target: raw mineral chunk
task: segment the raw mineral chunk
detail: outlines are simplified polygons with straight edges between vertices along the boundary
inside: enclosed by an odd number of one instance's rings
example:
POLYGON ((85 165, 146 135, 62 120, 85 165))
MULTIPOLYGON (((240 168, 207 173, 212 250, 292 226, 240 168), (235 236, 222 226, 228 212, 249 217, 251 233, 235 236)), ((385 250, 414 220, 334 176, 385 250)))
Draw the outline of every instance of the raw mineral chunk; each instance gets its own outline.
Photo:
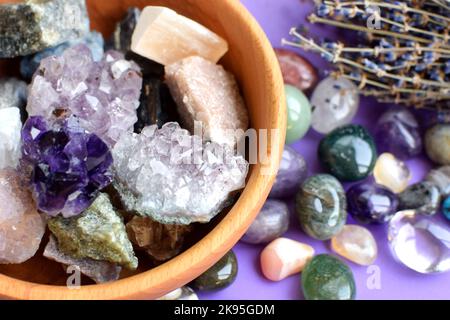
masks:
POLYGON ((27 0, 22 3, 16 4, 6 4, 0 5, 0 58, 7 58, 32 54, 50 47, 53 47, 63 42, 81 37, 89 31, 89 19, 87 13, 85 0, 73 0, 69 1, 65 0, 27 0))
POLYGON ((0 109, 0 170, 8 167, 12 168, 16 168, 19 162, 21 155, 21 133, 22 125, 20 117, 20 109, 14 107, 10 108, 0 109))
POLYGON ((72 117, 65 121, 61 126, 50 128, 42 117, 30 117, 25 124, 22 131, 23 151, 23 167, 31 171, 31 180, 33 193, 39 209, 47 214, 55 216, 61 213, 66 217, 77 215, 90 206, 100 191, 111 183, 112 175, 110 168, 112 164, 112 155, 106 144, 94 134, 90 134, 80 127, 76 119, 72 117))
POLYGON ((113 149, 114 167, 115 174, 114 185, 119 194, 126 209, 142 216, 149 216, 162 223, 171 224, 189 224, 193 222, 207 222, 224 208, 232 193, 243 188, 248 170, 248 163, 242 156, 234 154, 228 147, 213 143, 203 143, 200 137, 190 135, 187 130, 183 130, 177 123, 169 122, 159 130, 156 125, 145 128, 140 135, 128 133, 122 137, 113 149))
POLYGON ((144 82, 140 100, 140 105, 137 111, 138 120, 133 128, 135 132, 140 133, 144 127, 155 124, 157 124, 160 129, 164 123, 176 121, 178 120, 178 115, 176 105, 171 96, 168 88, 160 79, 154 78, 144 78, 144 82))
POLYGON ((17 172, 11 169, 0 170, 0 201, 1 205, 0 216, 0 264, 18 264, 24 262, 34 256, 39 247, 41 241, 45 231, 45 222, 37 211, 32 200, 31 195, 27 190, 26 186, 22 184, 17 172))
POLYGON ((0 109, 15 107, 21 108, 25 106, 27 98, 27 85, 26 83, 15 78, 4 78, 0 80, 0 109))
POLYGON ((139 217, 135 216, 126 226, 128 235, 131 241, 140 248, 144 250, 153 258, 157 261, 165 261, 171 259, 179 253, 183 244, 185 235, 192 230, 191 226, 181 225, 168 225, 157 222, 147 217, 139 217))
POLYGON ((57 238, 60 250, 65 253, 76 259, 87 258, 119 264, 129 269, 137 269, 138 261, 134 254, 132 245, 127 236, 125 226, 121 217, 115 211, 110 201, 109 197, 105 194, 101 193, 90 207, 82 214, 76 217, 69 218, 57 217, 49 220, 48 225, 51 231, 57 238))
POLYGON ((96 31, 92 31, 82 38, 71 40, 63 43, 55 47, 49 48, 33 55, 26 56, 22 59, 20 67, 20 71, 22 76, 27 79, 31 79, 35 72, 38 68, 42 60, 48 57, 53 56, 61 56, 65 50, 69 48, 78 44, 85 44, 89 49, 93 57, 94 61, 98 61, 102 60, 104 53, 104 40, 102 34, 96 31))
POLYGON ((139 67, 133 62, 125 60, 123 54, 116 51, 108 51, 100 62, 93 61, 91 52, 85 45, 79 44, 65 51, 61 57, 52 56, 42 60, 41 64, 33 79, 30 89, 27 110, 30 116, 42 116, 51 123, 73 115, 77 117, 82 127, 89 132, 97 135, 110 146, 114 145, 123 133, 133 129, 134 124, 137 120, 136 111, 139 105, 139 100, 142 84, 142 78, 139 67))
POLYGON ((248 128, 248 114, 243 99, 240 94, 238 86, 233 75, 229 73, 221 66, 197 56, 188 58, 166 67, 166 81, 177 104, 179 113, 185 127, 193 133, 195 121, 201 122, 205 139, 222 144, 227 144, 233 148, 248 128))
POLYGON ((194 21, 183 16, 168 8, 152 6, 148 6, 143 11, 140 17, 132 38, 132 51, 149 59, 165 65, 171 64, 190 56, 201 56, 216 64, 228 50, 228 45, 226 41, 205 27, 194 21))
POLYGON ((138 22, 139 18, 141 14, 141 10, 135 7, 132 7, 127 10, 127 14, 125 16, 123 20, 116 24, 116 28, 114 32, 112 40, 114 49, 119 51, 126 52, 131 51, 131 46, 132 36, 138 22))
POLYGON ((43 255, 49 259, 60 263, 66 266, 76 266, 79 268, 80 272, 92 279, 97 283, 103 283, 118 280, 121 272, 121 267, 109 262, 103 261, 99 261, 88 258, 77 259, 66 254, 59 250, 57 242, 54 236, 50 236, 49 242, 45 248, 43 255))

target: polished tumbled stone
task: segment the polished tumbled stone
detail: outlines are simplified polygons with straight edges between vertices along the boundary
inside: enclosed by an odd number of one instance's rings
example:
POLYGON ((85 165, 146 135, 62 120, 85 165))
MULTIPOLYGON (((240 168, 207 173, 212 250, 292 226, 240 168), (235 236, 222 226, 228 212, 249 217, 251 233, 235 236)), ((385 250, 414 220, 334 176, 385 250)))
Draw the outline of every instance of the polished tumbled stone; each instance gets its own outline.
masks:
POLYGON ((421 182, 408 187, 406 190, 399 194, 399 210, 407 210, 411 209, 416 211, 421 214, 428 215, 432 215, 436 214, 439 209, 441 201, 441 197, 440 192, 438 187, 431 183, 424 181, 426 182, 421 182))
POLYGON ((388 152, 393 154, 399 159, 404 160, 419 155, 422 150, 422 137, 420 131, 419 125, 413 114, 409 110, 403 109, 397 109, 395 108, 384 113, 379 119, 376 125, 374 137, 377 144, 378 151, 381 153, 388 152))
POLYGON ((450 271, 450 225, 446 224, 439 215, 430 217, 418 213, 413 210, 400 211, 394 216, 389 225, 388 234, 388 238, 391 250, 395 258, 407 267, 420 273, 428 274, 431 273, 440 273, 450 271))
POLYGON ((330 255, 322 254, 314 257, 306 266, 302 273, 301 279, 304 297, 308 300, 351 300, 355 299, 356 293, 355 281, 351 269, 342 261, 330 255))
POLYGON ((450 196, 443 201, 442 207, 442 211, 445 218, 449 221, 450 221, 450 196))
POLYGON ((90 207, 82 214, 78 216, 70 218, 57 217, 49 220, 48 225, 50 230, 56 237, 61 251, 75 258, 89 258, 118 264, 130 269, 137 269, 138 261, 134 254, 132 244, 128 238, 122 217, 116 212, 111 203, 109 197, 105 194, 101 193, 90 207))
POLYGON ((230 251, 221 259, 214 265, 204 273, 197 278, 191 283, 193 287, 199 290, 213 290, 222 289, 232 284, 236 278, 238 270, 238 266, 237 259, 233 251, 230 251))
POLYGON ((319 83, 315 89, 311 98, 311 104, 313 109, 312 116, 312 125, 313 129, 320 133, 326 134, 341 126, 349 124, 357 113, 359 106, 359 94, 358 89, 352 81, 341 77, 337 78, 333 76, 330 76, 319 83))
POLYGON ((334 130, 321 141, 319 147, 319 158, 324 168, 330 173, 340 180, 349 181, 355 181, 364 179, 371 174, 374 167, 377 155, 375 144, 373 139, 369 133, 364 127, 357 125, 348 125, 334 130))
POLYGON ((388 189, 380 185, 373 183, 368 183, 364 182, 351 186, 347 192, 348 212, 358 221, 366 224, 370 223, 377 224, 382 224, 389 221, 397 211, 398 205, 398 196, 388 189))
POLYGON ((371 232, 366 228, 356 225, 345 225, 341 232, 332 238, 331 245, 332 248, 335 252, 351 261, 361 265, 367 266, 373 264, 377 257, 378 253, 377 244, 371 232))
POLYGON ((279 237, 285 233, 289 226, 289 208, 284 202, 268 199, 258 215, 240 241, 251 244, 260 244, 267 243, 279 237))
POLYGON ((297 141, 303 137, 308 131, 310 127, 311 123, 311 106, 309 101, 307 97, 299 90, 293 86, 289 85, 285 85, 285 90, 287 102, 287 111, 288 119, 286 135, 286 144, 290 144, 297 141))
POLYGON ((271 198, 284 198, 292 196, 296 194, 301 184, 303 183, 307 176, 308 168, 305 158, 292 148, 286 145, 283 152, 282 157, 276 179, 269 196, 271 198))
POLYGON ((306 244, 285 238, 278 238, 265 247, 260 256, 261 269, 264 276, 268 279, 274 281, 279 281, 302 271, 307 263, 313 256, 315 251, 314 248, 306 244))
POLYGON ((311 237, 321 240, 326 240, 331 238, 342 230, 347 218, 347 206, 345 192, 339 181, 331 175, 321 174, 312 177, 306 180, 301 187, 296 199, 296 209, 299 220, 303 230, 311 237))
POLYGON ((450 124, 439 124, 427 130, 425 137, 425 149, 428 156, 432 161, 438 164, 443 165, 450 165, 450 124))
POLYGON ((434 184, 438 187, 440 191, 442 196, 445 196, 450 195, 450 166, 444 166, 439 168, 431 170, 428 174, 426 178, 426 181, 428 181, 434 184))
POLYGON ((73 0, 69 1, 63 0, 42 1, 26 0, 21 3, 11 4, 2 4, 0 7, 0 58, 8 58, 32 54, 50 47, 53 47, 63 42, 81 37, 89 31, 89 20, 85 0, 73 0))
POLYGON ((376 162, 373 174, 376 182, 379 184, 384 186, 396 193, 400 193, 406 189, 412 177, 411 173, 407 165, 403 162, 398 159, 393 155, 389 153, 384 153, 379 156, 376 162))
POLYGON ((189 287, 186 286, 179 288, 167 294, 162 297, 157 299, 158 300, 168 301, 183 300, 199 300, 199 299, 196 293, 189 287))

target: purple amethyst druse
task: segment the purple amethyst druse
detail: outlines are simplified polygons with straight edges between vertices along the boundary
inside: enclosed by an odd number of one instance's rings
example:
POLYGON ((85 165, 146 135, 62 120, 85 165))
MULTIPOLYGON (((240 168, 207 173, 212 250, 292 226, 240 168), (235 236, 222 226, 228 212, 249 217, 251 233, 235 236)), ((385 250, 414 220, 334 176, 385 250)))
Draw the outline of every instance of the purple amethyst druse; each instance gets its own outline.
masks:
POLYGON ((50 127, 43 117, 33 116, 28 119, 22 130, 23 158, 22 164, 31 171, 31 188, 39 210, 52 216, 56 216, 60 213, 65 217, 75 216, 81 213, 90 206, 100 191, 112 182, 111 168, 113 161, 111 153, 107 145, 97 135, 87 132, 81 128, 76 118, 71 117, 50 127))

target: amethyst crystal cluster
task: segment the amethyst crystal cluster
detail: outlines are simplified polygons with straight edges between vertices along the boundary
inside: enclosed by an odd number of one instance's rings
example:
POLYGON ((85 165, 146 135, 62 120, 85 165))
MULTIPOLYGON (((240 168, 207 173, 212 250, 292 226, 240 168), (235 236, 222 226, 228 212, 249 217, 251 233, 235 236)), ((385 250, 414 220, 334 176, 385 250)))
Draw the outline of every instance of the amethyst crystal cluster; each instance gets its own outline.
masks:
POLYGON ((110 169, 112 162, 112 156, 106 144, 96 135, 88 132, 81 128, 76 118, 70 117, 60 125, 49 126, 43 117, 35 116, 28 119, 22 131, 24 163, 31 167, 32 175, 32 190, 39 209, 47 214, 55 216, 61 213, 65 217, 73 216, 81 213, 90 206, 101 189, 110 184, 112 180, 110 169))
POLYGON ((139 67, 132 61, 125 60, 122 53, 115 51, 108 51, 100 62, 95 62, 88 47, 82 44, 67 49, 61 57, 52 56, 42 60, 39 68, 35 74, 30 89, 27 110, 30 116, 41 116, 52 125, 56 121, 73 116, 77 118, 81 126, 90 133, 94 133, 108 144, 108 146, 113 146, 123 133, 132 130, 134 125, 137 121, 136 110, 139 106, 139 101, 142 84, 142 78, 139 67))

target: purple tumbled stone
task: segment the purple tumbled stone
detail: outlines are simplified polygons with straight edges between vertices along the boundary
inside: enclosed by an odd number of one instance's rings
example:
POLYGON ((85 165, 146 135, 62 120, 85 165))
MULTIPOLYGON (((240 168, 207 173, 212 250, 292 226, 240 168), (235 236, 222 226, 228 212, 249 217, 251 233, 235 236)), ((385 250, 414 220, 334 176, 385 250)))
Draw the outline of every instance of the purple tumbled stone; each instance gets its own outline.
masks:
POLYGON ((288 146, 285 146, 282 156, 282 158, 276 180, 272 188, 271 192, 269 196, 272 198, 283 198, 295 195, 299 189, 300 185, 303 183, 307 176, 307 164, 304 158, 292 148, 288 146))
POLYGON ((60 212, 64 217, 68 217, 80 214, 91 205, 100 190, 109 185, 113 179, 110 170, 113 161, 111 152, 105 143, 94 134, 87 133, 79 124, 77 120, 72 117, 59 124, 50 127, 42 117, 30 117, 25 124, 22 131, 23 153, 23 165, 31 170, 31 180, 33 195, 40 211, 56 217, 60 212))
POLYGON ((423 144, 418 122, 410 111, 403 109, 394 109, 386 112, 378 120, 374 137, 380 154, 386 152, 394 154, 398 159, 405 160, 418 155, 421 153, 423 144))
POLYGON ((110 146, 114 145, 125 132, 132 131, 137 119, 136 109, 138 108, 142 84, 142 77, 139 66, 134 62, 125 60, 124 55, 116 51, 107 51, 102 60, 98 62, 94 61, 90 49, 81 43, 68 49, 59 57, 51 56, 42 60, 30 86, 27 110, 30 116, 41 116, 51 125, 56 122, 74 115, 78 120, 80 125, 90 133, 94 133, 110 146))
POLYGON ((268 243, 283 235, 287 230, 289 226, 289 210, 287 205, 283 202, 276 200, 272 200, 268 199, 256 218, 241 240, 243 242, 251 244, 263 244, 268 243))
POLYGON ((380 185, 373 183, 361 183, 352 186, 347 192, 347 200, 349 213, 357 220, 362 223, 369 224, 382 224, 388 222, 396 212, 399 204, 398 197, 388 189, 380 185))
POLYGON ((426 274, 447 272, 450 271, 450 228, 440 216, 436 215, 432 217, 422 215, 415 210, 399 211, 392 219, 389 224, 388 233, 388 238, 391 250, 395 258, 409 268, 418 272, 426 274))

